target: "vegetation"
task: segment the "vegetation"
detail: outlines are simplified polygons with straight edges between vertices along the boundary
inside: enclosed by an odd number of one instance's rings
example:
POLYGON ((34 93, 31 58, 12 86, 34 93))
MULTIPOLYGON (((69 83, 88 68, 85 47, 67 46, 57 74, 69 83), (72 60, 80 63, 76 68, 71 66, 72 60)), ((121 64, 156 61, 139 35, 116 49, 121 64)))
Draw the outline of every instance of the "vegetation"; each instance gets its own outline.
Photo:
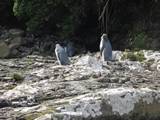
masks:
POLYGON ((116 1, 118 0, 113 0, 109 1, 108 6, 109 13, 103 16, 108 19, 108 22, 102 25, 99 19, 105 5, 106 1, 104 0, 97 0, 93 2, 93 0, 46 0, 11 0, 7 1, 3 0, 0 3, 0 25, 8 25, 12 27, 19 27, 24 29, 37 35, 52 34, 60 38, 76 38, 73 40, 78 40, 78 42, 94 49, 98 50, 98 44, 101 33, 106 32, 107 29, 113 45, 113 48, 118 49, 132 49, 136 48, 143 49, 155 49, 155 45, 158 50, 160 43, 157 44, 156 39, 160 37, 158 31, 156 32, 160 25, 159 20, 158 14, 160 13, 160 1, 150 1, 152 0, 141 1, 137 0, 129 2, 126 0, 116 1), (154 33, 150 33, 150 30, 154 30, 154 33), (107 23, 108 27, 105 27, 107 23), (97 46, 93 48, 92 46, 97 46))
POLYGON ((140 61, 141 62, 145 60, 144 53, 141 51, 130 51, 126 50, 123 55, 122 57, 123 61, 124 59, 128 59, 132 61, 140 61))
POLYGON ((40 0, 14 0, 14 4, 13 9, 14 15, 18 17, 19 19, 24 21, 26 25, 28 31, 33 31, 45 29, 47 26, 47 30, 53 30, 58 33, 62 36, 66 36, 74 34, 73 33, 79 25, 80 24, 82 24, 82 18, 85 18, 86 16, 86 6, 91 3, 91 0, 90 1, 90 2, 82 0, 75 1, 73 0, 46 0, 48 1, 40 0))
POLYGON ((138 48, 145 49, 146 47, 146 43, 147 35, 143 32, 136 34, 135 35, 133 38, 133 42, 134 40, 133 44, 133 48, 138 48))
POLYGON ((147 43, 146 45, 147 41, 147 37, 148 38, 145 32, 141 32, 135 33, 137 32, 132 32, 130 35, 130 45, 132 49, 147 49, 147 43))

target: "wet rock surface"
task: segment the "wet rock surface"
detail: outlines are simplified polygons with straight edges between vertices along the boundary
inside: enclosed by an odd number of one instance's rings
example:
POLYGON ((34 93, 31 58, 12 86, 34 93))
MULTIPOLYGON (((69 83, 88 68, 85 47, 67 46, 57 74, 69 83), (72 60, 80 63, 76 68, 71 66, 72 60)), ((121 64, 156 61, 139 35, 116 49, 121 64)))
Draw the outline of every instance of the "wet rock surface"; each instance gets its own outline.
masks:
POLYGON ((113 61, 103 62, 96 57, 97 53, 86 55, 71 57, 71 65, 64 66, 60 66, 54 56, 52 57, 44 57, 36 55, 32 55, 21 58, 11 59, 0 59, 0 119, 15 120, 51 120, 49 119, 58 120, 68 120, 95 119, 104 120, 107 116, 128 114, 131 112, 140 110, 140 112, 147 112, 159 115, 160 111, 160 71, 157 70, 157 65, 160 58, 160 53, 151 51, 143 51, 146 58, 146 60, 142 62, 135 61, 121 60, 120 58, 123 52, 115 51, 113 56, 117 60, 113 61), (144 111, 144 109, 150 109, 151 107, 154 111, 144 111), (22 78, 24 79, 17 79, 22 78))

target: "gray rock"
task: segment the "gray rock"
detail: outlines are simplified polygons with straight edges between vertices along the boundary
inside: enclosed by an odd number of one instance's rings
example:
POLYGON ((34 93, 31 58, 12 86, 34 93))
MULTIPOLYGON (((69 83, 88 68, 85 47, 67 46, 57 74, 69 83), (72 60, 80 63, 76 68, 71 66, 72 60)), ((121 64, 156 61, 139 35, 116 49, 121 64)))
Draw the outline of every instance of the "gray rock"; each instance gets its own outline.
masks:
POLYGON ((47 114, 45 115, 35 119, 36 120, 51 120, 51 114, 47 114))
POLYGON ((7 33, 3 34, 4 35, 0 37, 1 38, 0 41, 0 51, 1 49, 0 54, 0 58, 16 57, 18 57, 20 53, 19 54, 18 48, 21 46, 22 42, 22 36, 24 33, 24 31, 16 29, 9 29, 11 30, 7 31, 7 33))
POLYGON ((53 113, 52 120, 73 120, 71 119, 79 120, 98 119, 103 118, 107 119, 111 116, 117 115, 121 116, 126 115, 122 118, 124 118, 131 115, 131 114, 135 112, 135 113, 140 112, 140 115, 146 114, 153 115, 158 115, 159 112, 160 114, 160 109, 155 109, 155 105, 159 106, 160 104, 160 100, 159 102, 160 96, 160 91, 156 91, 145 88, 137 90, 138 89, 122 88, 116 88, 118 89, 103 90, 96 93, 86 95, 75 98, 70 100, 68 105, 65 106, 65 107, 58 110, 60 112, 56 113, 57 112, 53 113), (146 108, 150 107, 149 108, 151 109, 144 109, 146 108), (153 109, 155 110, 150 110, 153 109))
POLYGON ((15 37, 19 36, 17 37, 22 36, 24 35, 24 31, 19 29, 11 29, 7 32, 10 32, 8 33, 15 37))
POLYGON ((148 50, 150 51, 143 51, 144 53, 144 55, 146 59, 146 61, 148 61, 152 60, 153 62, 153 59, 156 63, 159 59, 160 61, 160 52, 158 51, 154 51, 148 50))
MULTIPOLYGON (((96 57, 96 53, 93 53, 89 55, 74 56, 69 60, 73 63, 67 66, 63 66, 57 65, 55 57, 45 57, 36 55, 32 55, 25 57, 21 58, 9 59, 0 59, 0 98, 4 106, 0 110, 0 119, 12 119, 10 120, 19 119, 50 119, 50 114, 52 114, 53 118, 57 118, 59 120, 63 120, 64 115, 66 119, 84 120, 93 119, 97 120, 114 118, 117 119, 128 119, 124 116, 128 116, 135 112, 136 116, 148 114, 148 118, 152 116, 158 120, 159 112, 160 80, 159 82, 160 75, 156 69, 151 70, 145 68, 146 61, 142 62, 122 60, 102 62, 96 57), (14 72, 20 74, 25 78, 20 82, 12 81, 14 72), (49 117, 45 117, 49 115, 49 117)), ((158 62, 154 59, 153 64, 155 64, 158 62)), ((159 58, 155 55, 155 59, 159 58)), ((144 119, 149 120, 145 116, 144 119)), ((151 54, 155 54, 152 51, 151 54)))
POLYGON ((119 51, 113 51, 112 60, 116 60, 121 61, 123 54, 123 52, 119 51))
POLYGON ((10 53, 10 49, 7 45, 6 43, 0 41, 0 58, 4 58, 8 57, 8 56, 10 53))
POLYGON ((103 71, 102 67, 102 63, 97 59, 94 57, 86 55, 86 56, 81 57, 83 58, 79 58, 78 63, 77 61, 76 65, 80 65, 85 66, 91 68, 91 70, 96 71, 103 71))
POLYGON ((11 101, 3 99, 0 99, 0 108, 7 107, 11 106, 11 101))

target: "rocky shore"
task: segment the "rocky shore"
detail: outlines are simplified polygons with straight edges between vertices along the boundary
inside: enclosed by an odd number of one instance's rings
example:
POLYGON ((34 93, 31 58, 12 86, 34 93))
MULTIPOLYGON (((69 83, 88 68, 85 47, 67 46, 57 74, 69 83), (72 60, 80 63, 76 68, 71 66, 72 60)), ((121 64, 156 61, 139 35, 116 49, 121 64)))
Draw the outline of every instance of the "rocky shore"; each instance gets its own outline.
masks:
POLYGON ((114 61, 106 62, 101 62, 97 57, 98 53, 87 54, 79 56, 79 55, 70 58, 72 65, 62 66, 58 65, 55 56, 46 56, 30 55, 25 57, 12 59, 0 59, 0 120, 106 120, 104 119, 115 120, 127 119, 136 120, 160 120, 160 71, 157 70, 157 66, 160 59, 160 52, 156 51, 142 51, 146 60, 141 62, 137 61, 133 61, 126 59, 122 59, 124 52, 118 51, 114 51, 114 61))

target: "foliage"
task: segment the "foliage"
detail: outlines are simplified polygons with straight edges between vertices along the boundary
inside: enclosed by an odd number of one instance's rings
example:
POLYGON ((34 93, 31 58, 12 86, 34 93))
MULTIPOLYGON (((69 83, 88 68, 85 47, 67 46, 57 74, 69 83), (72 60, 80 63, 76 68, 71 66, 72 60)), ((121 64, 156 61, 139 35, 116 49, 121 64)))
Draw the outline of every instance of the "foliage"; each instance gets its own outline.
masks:
POLYGON ((14 4, 13 9, 14 15, 18 17, 19 19, 23 19, 26 22, 27 30, 31 31, 36 29, 41 26, 41 25, 44 21, 47 18, 44 18, 48 15, 47 14, 49 11, 48 7, 45 5, 47 2, 43 0, 37 0, 39 1, 31 0, 14 0, 14 4))
POLYGON ((132 47, 132 48, 137 49, 146 49, 147 42, 146 44, 147 40, 147 34, 146 36, 145 32, 137 32, 139 33, 134 32, 134 33, 129 36, 131 36, 130 39, 130 43, 132 47))
POLYGON ((123 55, 122 58, 123 60, 128 59, 132 61, 140 61, 141 62, 145 60, 145 57, 143 52, 141 51, 130 51, 126 50, 123 55))
MULTIPOLYGON (((83 24, 82 23, 81 19, 86 16, 85 13, 85 9, 84 9, 87 3, 87 1, 83 0, 76 0, 78 1, 72 0, 46 0, 48 1, 42 0, 14 0, 14 4, 13 9, 14 15, 18 17, 19 19, 24 21, 26 24, 27 30, 30 31, 34 31, 44 29, 46 30, 46 28, 51 30, 61 36, 67 36, 73 34, 73 33, 79 26, 79 24, 83 24)), ((91 3, 91 0, 87 0, 90 1, 91 3)))
POLYGON ((143 49, 147 49, 147 45, 149 41, 148 40, 148 36, 146 31, 145 30, 145 26, 143 21, 140 21, 134 24, 132 29, 130 30, 129 35, 129 40, 130 38, 129 42, 132 49, 139 49, 137 50, 143 49))
MULTIPOLYGON (((11 28, 12 27, 19 27, 40 35, 47 33, 51 33, 58 37, 65 38, 75 38, 78 43, 82 43, 87 48, 92 48, 98 50, 98 46, 100 37, 100 35, 103 31, 104 26, 100 25, 100 21, 98 19, 102 11, 106 1, 102 0, 49 0, 2 0, 0 3, 0 25, 12 24, 11 28), (97 46, 94 48, 91 46, 97 46)), ((119 49, 123 50, 127 48, 132 49, 136 48, 141 49, 145 49, 150 47, 150 49, 154 48, 159 48, 159 41, 158 43, 159 32, 157 31, 150 33, 150 30, 154 30, 159 28, 158 14, 159 12, 160 2, 150 1, 132 1, 128 2, 127 0, 120 1, 114 0, 110 0, 108 6, 109 4, 108 29, 109 36, 113 44, 114 49, 119 49)))

